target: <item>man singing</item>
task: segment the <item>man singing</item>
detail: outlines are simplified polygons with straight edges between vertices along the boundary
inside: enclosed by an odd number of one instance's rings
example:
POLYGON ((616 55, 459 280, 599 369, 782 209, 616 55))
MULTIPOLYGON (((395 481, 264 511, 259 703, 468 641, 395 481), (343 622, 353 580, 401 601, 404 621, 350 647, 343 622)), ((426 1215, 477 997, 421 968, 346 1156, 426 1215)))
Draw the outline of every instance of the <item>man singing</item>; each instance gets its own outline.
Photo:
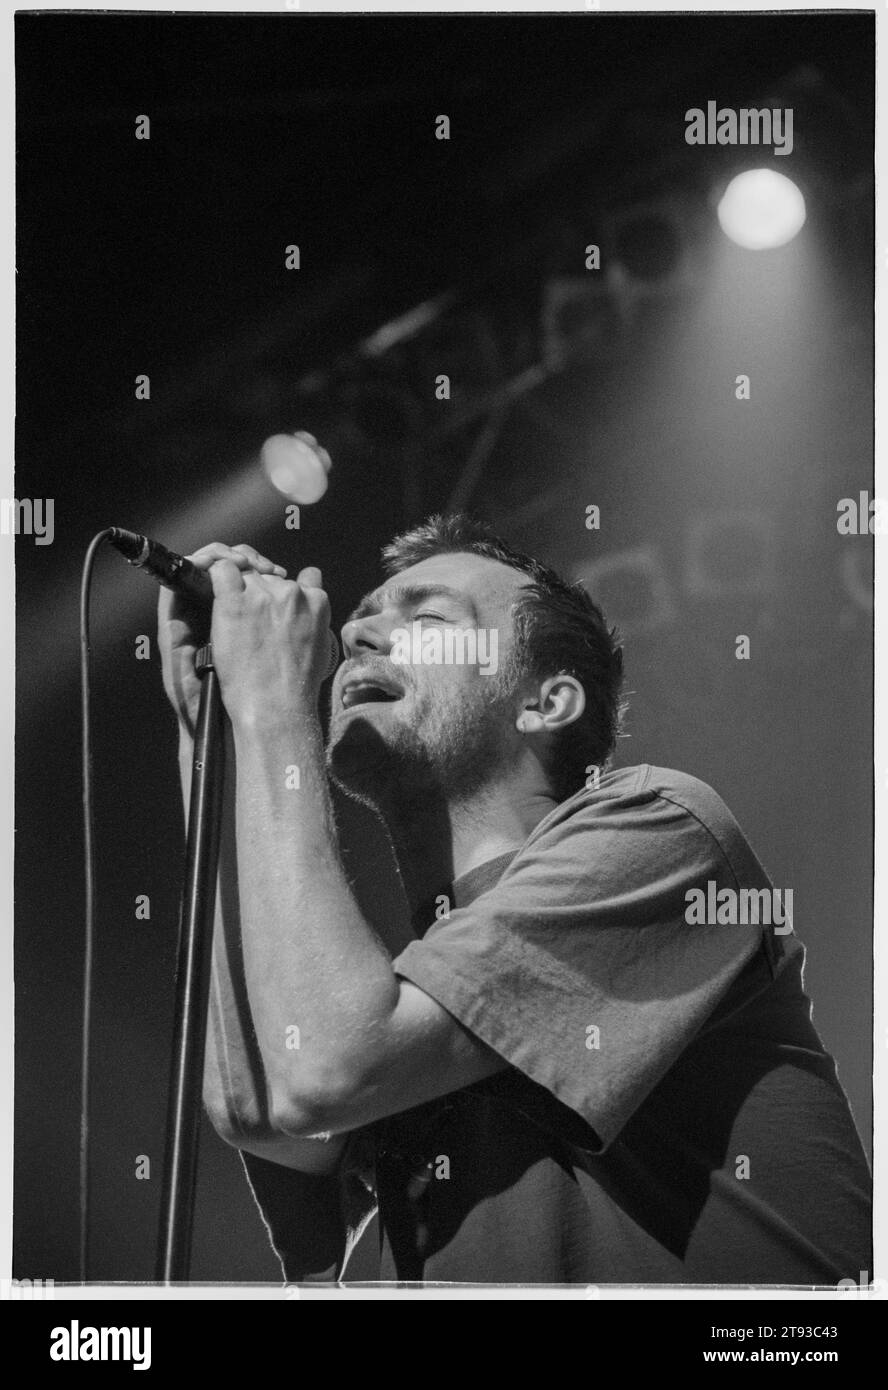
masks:
MULTIPOLYGON (((464 516, 432 519, 386 547, 386 581, 362 600, 342 629, 344 659, 333 681, 326 751, 317 707, 328 655, 329 607, 318 569, 304 568, 294 581, 249 546, 207 545, 192 557, 213 579, 212 643, 236 762, 230 822, 224 825, 204 1100, 217 1131, 240 1152, 288 1281, 340 1279, 357 1236, 378 1203, 382 1280, 431 1282, 830 1285, 870 1268, 869 1171, 834 1064, 815 1031, 802 981, 803 949, 784 915, 701 922, 688 904, 731 891, 756 902, 772 895, 771 883, 723 801, 693 776, 646 765, 607 771, 621 712, 622 651, 591 598, 464 516), (393 961, 361 911, 343 869, 327 778, 375 808, 390 833, 416 936, 393 961)), ((187 797, 197 688, 194 619, 182 599, 163 593, 159 618, 166 689, 179 715, 182 776, 187 797)))

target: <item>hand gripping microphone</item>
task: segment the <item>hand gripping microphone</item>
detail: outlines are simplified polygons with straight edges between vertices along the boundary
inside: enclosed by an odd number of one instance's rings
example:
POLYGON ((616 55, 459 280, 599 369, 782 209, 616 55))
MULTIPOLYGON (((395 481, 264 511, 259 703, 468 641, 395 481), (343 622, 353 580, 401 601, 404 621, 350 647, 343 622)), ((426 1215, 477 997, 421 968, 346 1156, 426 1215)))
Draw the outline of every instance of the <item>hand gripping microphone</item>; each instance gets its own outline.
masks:
MULTIPOLYGON (((196 566, 189 560, 147 537, 118 527, 111 527, 107 539, 131 564, 149 574, 160 584, 187 597, 197 604, 208 607, 212 605, 214 594, 209 574, 196 566)), ((330 651, 325 679, 334 673, 340 662, 340 649, 335 635, 330 631, 330 651)))

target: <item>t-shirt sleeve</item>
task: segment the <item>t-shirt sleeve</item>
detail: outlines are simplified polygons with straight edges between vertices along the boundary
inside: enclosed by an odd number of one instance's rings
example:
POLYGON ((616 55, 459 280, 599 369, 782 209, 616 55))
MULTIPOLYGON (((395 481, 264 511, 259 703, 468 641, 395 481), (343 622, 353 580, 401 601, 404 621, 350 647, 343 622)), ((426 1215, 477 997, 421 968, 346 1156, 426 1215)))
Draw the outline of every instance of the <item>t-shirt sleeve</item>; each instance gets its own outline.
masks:
POLYGON ((771 886, 727 809, 702 782, 704 809, 719 808, 707 823, 691 796, 677 797, 651 784, 647 768, 637 778, 563 804, 539 826, 493 887, 431 927, 422 939, 409 944, 393 963, 397 974, 424 990, 531 1082, 530 1097, 540 1087, 586 1122, 604 1150, 696 1035, 761 945, 759 925, 692 925, 686 920, 689 890, 771 886))

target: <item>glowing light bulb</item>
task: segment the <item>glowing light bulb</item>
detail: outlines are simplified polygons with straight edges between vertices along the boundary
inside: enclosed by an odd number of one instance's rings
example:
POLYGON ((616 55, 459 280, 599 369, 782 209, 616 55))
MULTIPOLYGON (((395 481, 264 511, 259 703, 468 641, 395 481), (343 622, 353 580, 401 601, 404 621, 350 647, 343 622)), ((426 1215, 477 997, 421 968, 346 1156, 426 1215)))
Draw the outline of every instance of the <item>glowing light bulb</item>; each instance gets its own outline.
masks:
POLYGON ((286 497, 300 504, 310 504, 319 500, 327 490, 329 473, 332 465, 330 456, 313 435, 303 431, 292 434, 277 434, 266 440, 261 449, 260 458, 264 470, 273 486, 286 497))
POLYGON ((796 236, 806 220, 805 200, 800 190, 792 180, 772 169, 760 168, 741 173, 731 180, 718 206, 717 212, 720 226, 734 242, 748 250, 772 249, 786 244, 796 236))

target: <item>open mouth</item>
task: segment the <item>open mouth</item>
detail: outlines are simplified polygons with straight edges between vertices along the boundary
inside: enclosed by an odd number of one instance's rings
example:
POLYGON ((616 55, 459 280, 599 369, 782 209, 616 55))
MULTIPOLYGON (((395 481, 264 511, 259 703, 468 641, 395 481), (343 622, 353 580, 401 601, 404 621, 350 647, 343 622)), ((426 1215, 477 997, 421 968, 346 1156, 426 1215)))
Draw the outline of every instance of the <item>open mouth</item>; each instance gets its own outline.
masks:
POLYGON ((343 687, 341 695, 341 705, 343 709, 350 709, 359 705, 387 703, 393 703, 400 699, 402 692, 391 686, 367 679, 347 681, 343 687))

